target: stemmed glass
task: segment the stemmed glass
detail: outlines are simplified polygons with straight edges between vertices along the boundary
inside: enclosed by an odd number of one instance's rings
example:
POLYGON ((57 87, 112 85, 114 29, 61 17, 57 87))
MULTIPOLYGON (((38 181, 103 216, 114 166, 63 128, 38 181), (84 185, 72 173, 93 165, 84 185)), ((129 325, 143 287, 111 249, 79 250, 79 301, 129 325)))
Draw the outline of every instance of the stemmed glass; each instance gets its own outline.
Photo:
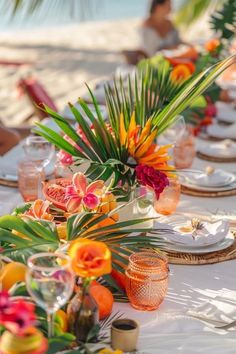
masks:
POLYGON ((48 165, 55 152, 55 149, 53 145, 42 137, 40 136, 32 136, 34 135, 27 137, 24 144, 24 150, 26 155, 29 159, 30 160, 34 162, 40 167, 43 169, 48 165))
POLYGON ((168 143, 175 145, 180 141, 184 135, 186 130, 186 126, 185 121, 183 116, 179 115, 175 120, 173 124, 168 128, 166 129, 162 135, 162 138, 168 143))
POLYGON ((71 262, 69 257, 60 253, 39 253, 29 258, 27 263, 28 267, 26 277, 26 283, 28 291, 31 296, 39 306, 43 308, 47 312, 48 330, 48 337, 52 337, 54 333, 54 315, 57 310, 67 303, 73 291, 74 285, 74 275, 71 269, 71 262))

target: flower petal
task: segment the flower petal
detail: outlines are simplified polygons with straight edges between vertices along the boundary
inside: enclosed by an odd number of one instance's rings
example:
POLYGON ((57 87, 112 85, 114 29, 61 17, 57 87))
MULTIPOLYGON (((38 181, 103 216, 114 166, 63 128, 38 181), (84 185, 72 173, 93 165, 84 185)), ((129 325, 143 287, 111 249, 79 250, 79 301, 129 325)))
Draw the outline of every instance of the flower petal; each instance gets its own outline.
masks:
POLYGON ((74 186, 76 190, 79 195, 79 196, 83 197, 86 193, 87 184, 87 180, 84 174, 80 172, 77 173, 73 175, 72 183, 74 186))
POLYGON ((83 202, 87 208, 91 209, 95 209, 99 205, 99 201, 98 197, 95 194, 89 193, 83 198, 83 202))
POLYGON ((75 212, 80 211, 82 198, 80 197, 72 197, 74 198, 69 198, 69 199, 66 204, 67 211, 70 212, 75 212))
POLYGON ((65 200, 66 199, 74 197, 78 197, 78 194, 73 185, 68 185, 70 186, 66 186, 65 196, 65 200))
POLYGON ((100 191, 102 192, 103 187, 104 189, 105 184, 103 180, 99 180, 95 181, 89 184, 88 188, 87 186, 86 194, 91 193, 95 193, 100 191))

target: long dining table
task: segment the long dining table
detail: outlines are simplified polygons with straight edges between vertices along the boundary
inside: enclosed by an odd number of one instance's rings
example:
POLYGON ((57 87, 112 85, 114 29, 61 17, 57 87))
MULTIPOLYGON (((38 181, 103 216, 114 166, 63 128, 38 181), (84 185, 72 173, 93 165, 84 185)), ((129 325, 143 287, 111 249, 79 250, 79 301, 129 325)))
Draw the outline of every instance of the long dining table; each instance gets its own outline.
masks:
MULTIPOLYGON (((138 353, 143 354, 153 353, 162 354, 180 353, 187 354, 196 353, 219 354, 229 353, 236 354, 236 327, 229 330, 216 329, 214 324, 191 316, 188 310, 196 308, 202 304, 206 304, 217 296, 230 292, 233 296, 235 301, 233 306, 235 306, 234 319, 236 319, 236 259, 207 265, 180 265, 170 264, 170 271, 168 292, 163 302, 157 311, 144 312, 133 309, 129 303, 114 303, 113 313, 117 312, 122 313, 125 317, 134 319, 138 321, 140 325, 140 332, 138 346, 138 353)), ((236 219, 236 196, 219 197, 215 198, 188 196, 181 193, 181 197, 177 212, 183 214, 187 212, 189 213, 207 215, 219 215, 236 219)), ((12 188, 0 186, 0 215, 10 213, 15 206, 22 203, 22 199, 17 188, 12 188)), ((211 163, 201 160, 196 157, 194 161, 193 168, 202 169, 209 165, 236 173, 236 163, 211 163)), ((210 142, 196 138, 197 145, 207 144, 210 142)))

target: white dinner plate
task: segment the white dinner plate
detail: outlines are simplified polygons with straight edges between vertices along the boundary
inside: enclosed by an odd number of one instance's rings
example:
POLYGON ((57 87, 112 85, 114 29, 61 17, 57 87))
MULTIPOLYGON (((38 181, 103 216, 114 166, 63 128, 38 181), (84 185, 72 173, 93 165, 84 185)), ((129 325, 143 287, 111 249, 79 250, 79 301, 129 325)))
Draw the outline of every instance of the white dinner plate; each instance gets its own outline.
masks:
POLYGON ((224 191, 228 191, 236 189, 236 181, 228 185, 223 186, 219 186, 209 187, 195 185, 187 182, 184 178, 180 178, 181 185, 182 185, 185 187, 189 188, 193 190, 207 192, 216 192, 220 191, 220 192, 224 191))
POLYGON ((208 135, 211 137, 219 139, 231 139, 236 140, 236 123, 226 127, 218 124, 214 124, 207 126, 206 130, 208 135))
POLYGON ((236 176, 233 174, 229 172, 225 171, 221 169, 217 169, 212 172, 214 173, 209 175, 203 171, 202 172, 202 173, 193 172, 189 171, 189 172, 185 174, 183 172, 184 183, 187 183, 191 185, 202 187, 207 187, 205 188, 212 187, 210 188, 227 186, 229 185, 236 181, 236 176))
POLYGON ((211 144, 200 147, 198 149, 199 152, 204 154, 210 157, 231 158, 236 158, 236 143, 233 141, 229 139, 227 139, 220 142, 212 143, 211 144))
POLYGON ((155 222, 156 229, 169 229, 170 231, 167 236, 162 237, 166 240, 174 244, 186 247, 196 248, 200 247, 204 247, 215 244, 225 239, 229 232, 229 222, 224 219, 209 223, 209 222, 199 220, 203 223, 204 228, 198 231, 194 238, 192 232, 187 232, 185 233, 180 230, 180 228, 187 225, 191 225, 191 218, 185 216, 179 215, 174 215, 162 218, 161 223, 155 222))
POLYGON ((220 101, 221 102, 216 102, 217 114, 216 119, 217 117, 217 120, 228 123, 235 123, 236 121, 236 109, 234 105, 229 103, 222 102, 220 101))
POLYGON ((173 251, 181 253, 200 254, 204 254, 218 251, 223 250, 229 247, 234 243, 235 239, 232 233, 230 231, 227 236, 221 241, 212 245, 210 245, 203 247, 187 247, 182 245, 176 244, 169 244, 163 247, 164 251, 166 248, 166 250, 173 251))

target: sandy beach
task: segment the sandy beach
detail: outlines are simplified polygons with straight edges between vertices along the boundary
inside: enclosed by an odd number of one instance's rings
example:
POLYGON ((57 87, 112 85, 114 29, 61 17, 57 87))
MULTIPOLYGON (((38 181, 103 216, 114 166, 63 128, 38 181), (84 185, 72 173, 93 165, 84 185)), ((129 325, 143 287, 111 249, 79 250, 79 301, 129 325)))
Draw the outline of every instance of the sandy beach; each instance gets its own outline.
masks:
MULTIPOLYGON (((16 86, 18 79, 32 73, 41 82, 54 100, 59 109, 62 110, 68 101, 75 102, 78 96, 83 95, 86 91, 84 83, 86 82, 93 86, 94 82, 107 77, 113 73, 118 66, 124 63, 123 59, 120 53, 122 49, 138 48, 138 29, 141 19, 126 19, 117 21, 89 22, 77 25, 70 25, 52 28, 38 28, 33 30, 11 31, 0 32, 0 60, 28 61, 33 64, 19 67, 0 65, 0 117, 5 124, 10 126, 21 123, 31 111, 31 106, 25 97, 18 97, 16 86)), ((188 34, 188 39, 201 38, 206 37, 206 22, 203 21, 204 26, 195 26, 188 34)))

